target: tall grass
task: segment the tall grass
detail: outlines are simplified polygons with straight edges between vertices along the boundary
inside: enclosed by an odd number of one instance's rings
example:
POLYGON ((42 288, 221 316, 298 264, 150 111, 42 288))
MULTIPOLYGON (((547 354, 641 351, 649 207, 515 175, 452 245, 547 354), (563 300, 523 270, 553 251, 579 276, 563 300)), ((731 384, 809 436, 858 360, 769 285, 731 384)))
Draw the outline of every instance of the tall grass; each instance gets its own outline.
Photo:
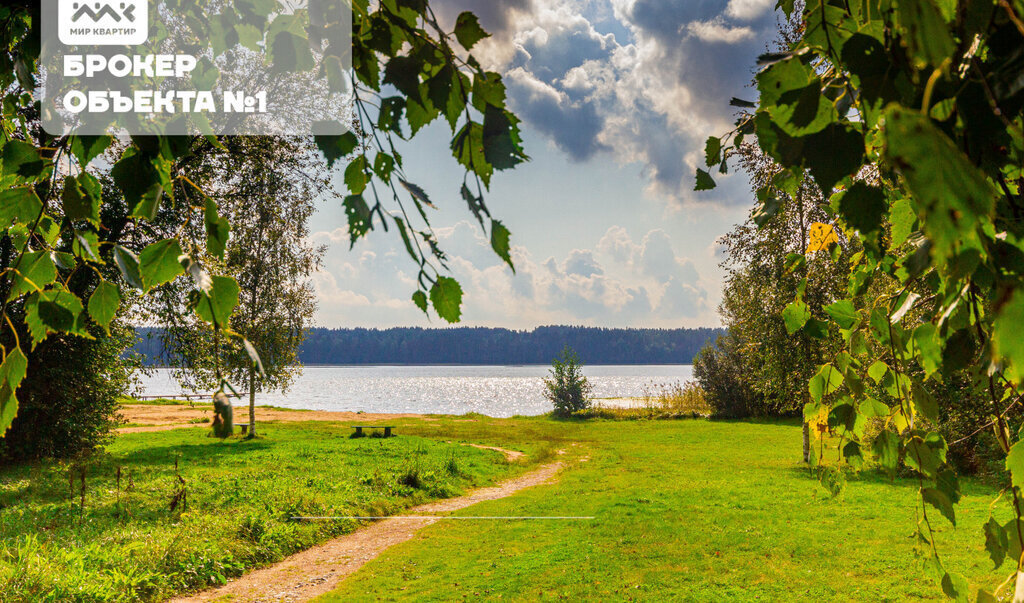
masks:
POLYGON ((639 404, 626 408, 597 404, 590 410, 578 414, 582 417, 592 417, 624 420, 643 419, 705 418, 712 415, 713 410, 707 400, 704 390, 694 381, 687 382, 649 383, 643 386, 642 395, 636 398, 639 404))

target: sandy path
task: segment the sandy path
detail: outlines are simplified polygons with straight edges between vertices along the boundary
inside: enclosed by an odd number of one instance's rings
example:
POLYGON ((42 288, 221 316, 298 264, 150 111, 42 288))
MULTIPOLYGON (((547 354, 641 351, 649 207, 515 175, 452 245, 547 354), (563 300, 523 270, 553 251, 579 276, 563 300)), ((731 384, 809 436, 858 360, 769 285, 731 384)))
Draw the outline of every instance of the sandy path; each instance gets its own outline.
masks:
MULTIPOLYGON (((121 407, 120 412, 126 423, 138 425, 117 429, 118 433, 145 432, 194 427, 209 427, 210 423, 191 423, 196 419, 208 418, 212 420, 211 404, 198 403, 195 407, 184 405, 179 406, 141 405, 126 405, 121 407)), ((302 411, 259 408, 255 409, 257 422, 298 422, 309 421, 373 423, 405 418, 434 419, 419 414, 379 414, 325 411, 302 411)), ((235 407, 234 412, 237 423, 248 423, 248 407, 235 407)))
MULTIPOLYGON (((437 522, 437 518, 422 515, 443 515, 482 502, 506 497, 526 488, 542 484, 552 479, 563 466, 563 462, 554 462, 492 487, 479 489, 467 495, 418 506, 408 510, 408 516, 396 516, 372 524, 353 533, 299 553, 269 567, 251 572, 221 587, 186 597, 172 599, 170 603, 194 603, 223 600, 234 602, 262 603, 307 601, 331 591, 345 578, 378 556, 388 548, 411 539, 420 529, 437 522)), ((497 448, 480 446, 507 454, 513 452, 497 448)))

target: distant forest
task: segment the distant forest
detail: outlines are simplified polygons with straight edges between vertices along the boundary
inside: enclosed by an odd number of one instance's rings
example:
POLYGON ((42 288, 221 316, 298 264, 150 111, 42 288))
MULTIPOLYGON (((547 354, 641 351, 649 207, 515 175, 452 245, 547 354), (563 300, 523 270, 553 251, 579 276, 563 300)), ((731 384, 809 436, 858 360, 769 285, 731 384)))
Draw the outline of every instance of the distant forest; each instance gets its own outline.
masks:
MULTIPOLYGON (((606 365, 615 364, 689 364, 704 345, 724 333, 724 329, 615 329, 562 326, 547 326, 528 331, 488 328, 444 328, 336 329, 312 328, 298 354, 304 365, 435 364, 482 364, 489 365, 548 364, 567 345, 576 350, 584 364, 606 365)), ((157 365, 161 355, 160 341, 153 329, 139 329, 141 339, 134 349, 157 365)))

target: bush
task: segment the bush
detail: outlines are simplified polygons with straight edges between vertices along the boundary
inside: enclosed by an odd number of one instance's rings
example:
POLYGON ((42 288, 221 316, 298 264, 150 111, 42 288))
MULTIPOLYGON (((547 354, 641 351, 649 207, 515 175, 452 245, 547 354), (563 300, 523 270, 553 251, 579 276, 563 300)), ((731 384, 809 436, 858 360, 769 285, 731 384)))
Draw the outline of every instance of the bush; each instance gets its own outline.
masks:
POLYGON ((109 336, 98 330, 92 333, 96 340, 88 340, 67 335, 50 337, 38 345, 30 354, 28 375, 18 389, 19 411, 10 429, 0 441, 0 458, 9 461, 43 458, 68 458, 104 443, 117 423, 116 414, 121 396, 131 387, 136 362, 123 354, 135 341, 134 329, 114 322, 109 336))
POLYGON ((554 415, 564 417, 589 408, 592 386, 582 373, 582 366, 575 351, 566 346, 559 357, 553 360, 549 378, 544 379, 546 390, 545 395, 554 404, 554 415))
POLYGON ((706 400, 712 410, 712 416, 720 418, 741 418, 753 416, 759 406, 758 396, 747 380, 735 340, 730 334, 719 337, 713 345, 706 346, 697 356, 694 361, 694 375, 705 394, 706 400))
POLYGON ((708 403, 706 393, 698 383, 693 381, 658 384, 650 384, 644 388, 644 393, 643 397, 646 408, 655 411, 660 411, 663 415, 705 417, 709 416, 715 411, 708 403))

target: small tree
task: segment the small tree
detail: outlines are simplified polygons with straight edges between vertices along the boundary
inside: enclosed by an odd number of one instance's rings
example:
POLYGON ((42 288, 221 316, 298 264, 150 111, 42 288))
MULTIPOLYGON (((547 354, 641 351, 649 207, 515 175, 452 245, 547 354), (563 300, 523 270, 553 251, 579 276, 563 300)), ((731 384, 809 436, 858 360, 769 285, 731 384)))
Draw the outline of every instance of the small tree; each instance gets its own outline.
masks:
POLYGON ((554 404, 554 415, 559 416, 568 416, 575 412, 589 408, 592 386, 582 372, 582 366, 576 353, 572 348, 566 346, 559 357, 553 360, 549 378, 544 379, 546 390, 546 397, 554 404))

